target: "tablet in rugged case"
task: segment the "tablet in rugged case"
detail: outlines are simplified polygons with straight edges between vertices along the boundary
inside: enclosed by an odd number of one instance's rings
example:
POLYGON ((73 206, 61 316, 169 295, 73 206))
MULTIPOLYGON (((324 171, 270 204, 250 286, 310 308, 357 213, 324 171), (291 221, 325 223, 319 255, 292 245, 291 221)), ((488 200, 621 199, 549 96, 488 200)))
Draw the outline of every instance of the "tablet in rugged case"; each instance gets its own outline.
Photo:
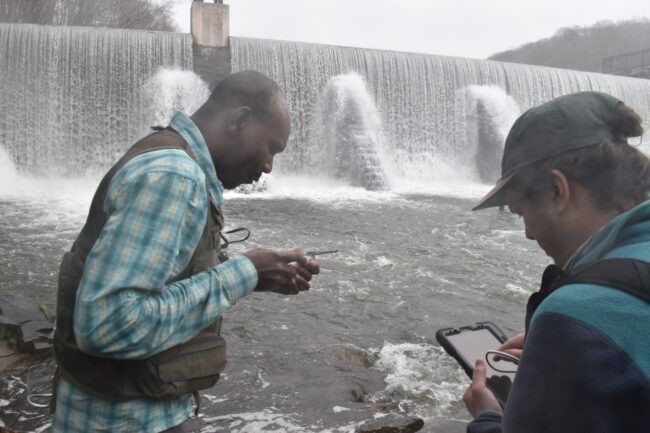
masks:
MULTIPOLYGON (((476 324, 457 328, 444 328, 436 331, 436 339, 448 354, 454 357, 471 379, 476 359, 486 359, 486 351, 495 350, 508 339, 492 322, 480 322, 476 324)), ((516 366, 512 362, 491 360, 487 365, 487 386, 492 390, 500 404, 504 406, 510 386, 515 374, 511 371, 516 370, 516 366), (502 371, 509 371, 508 373, 502 371)))

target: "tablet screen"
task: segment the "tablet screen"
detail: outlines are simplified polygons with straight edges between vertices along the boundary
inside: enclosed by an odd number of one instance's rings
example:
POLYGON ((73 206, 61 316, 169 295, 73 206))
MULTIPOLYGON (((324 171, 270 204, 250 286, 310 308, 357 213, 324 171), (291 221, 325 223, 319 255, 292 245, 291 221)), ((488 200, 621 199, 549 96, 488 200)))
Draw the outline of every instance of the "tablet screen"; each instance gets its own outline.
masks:
MULTIPOLYGON (((488 350, 496 350, 502 343, 487 329, 479 329, 477 330, 466 330, 454 335, 447 335, 447 339, 455 348, 457 352, 465 361, 469 365, 473 367, 477 358, 485 361, 485 355, 488 350)), ((495 371, 490 364, 500 370, 511 371, 516 370, 516 365, 508 361, 495 361, 491 359, 487 366, 487 377, 507 375, 513 380, 515 373, 506 373, 495 371)))

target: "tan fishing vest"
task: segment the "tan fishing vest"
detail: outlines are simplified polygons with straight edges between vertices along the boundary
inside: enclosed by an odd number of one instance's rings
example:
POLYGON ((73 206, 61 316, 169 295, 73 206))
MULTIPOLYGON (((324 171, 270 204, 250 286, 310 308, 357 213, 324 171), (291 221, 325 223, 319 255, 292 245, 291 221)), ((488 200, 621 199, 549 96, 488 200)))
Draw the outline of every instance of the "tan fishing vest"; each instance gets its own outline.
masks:
MULTIPOLYGON (((221 317, 195 337, 187 342, 145 359, 121 360, 94 356, 83 352, 77 346, 73 331, 72 321, 77 291, 83 274, 85 261, 107 220, 107 215, 102 209, 108 187, 115 173, 131 159, 144 153, 164 149, 181 149, 194 157, 183 138, 173 130, 167 129, 152 134, 136 143, 109 171, 102 180, 94 196, 86 223, 69 252, 65 253, 60 267, 57 300, 57 321, 54 342, 54 352, 61 377, 84 390, 105 399, 117 401, 146 397, 153 398, 168 398, 211 387, 215 384, 226 363, 225 341, 220 335, 221 317)), ((220 263, 220 233, 224 225, 221 211, 210 198, 208 217, 200 240, 186 269, 171 279, 169 283, 187 278, 196 273, 220 263)))

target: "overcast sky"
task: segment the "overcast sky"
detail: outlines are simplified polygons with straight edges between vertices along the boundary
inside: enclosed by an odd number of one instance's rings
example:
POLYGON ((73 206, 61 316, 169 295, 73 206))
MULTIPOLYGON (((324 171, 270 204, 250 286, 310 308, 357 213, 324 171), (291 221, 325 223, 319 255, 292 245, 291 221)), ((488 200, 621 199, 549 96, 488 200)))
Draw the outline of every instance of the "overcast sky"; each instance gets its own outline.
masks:
MULTIPOLYGON (((230 31, 232 36, 239 36, 312 42, 340 45, 480 58, 552 35, 558 28, 577 25, 581 26, 590 25, 600 20, 619 20, 650 16, 650 0, 400 0, 224 0, 230 7, 230 31)), ((189 13, 191 0, 177 0, 176 15, 179 25, 184 32, 190 32, 189 13)))

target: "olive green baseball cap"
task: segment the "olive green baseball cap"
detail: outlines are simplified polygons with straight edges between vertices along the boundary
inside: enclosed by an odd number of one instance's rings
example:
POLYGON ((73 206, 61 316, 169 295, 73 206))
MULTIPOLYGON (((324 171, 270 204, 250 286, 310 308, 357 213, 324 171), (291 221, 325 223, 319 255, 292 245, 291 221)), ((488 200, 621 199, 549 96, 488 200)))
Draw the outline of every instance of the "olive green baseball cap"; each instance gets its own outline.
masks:
POLYGON ((621 101, 613 96, 599 92, 587 91, 562 96, 526 111, 515 121, 506 138, 502 161, 502 175, 495 185, 472 210, 476 210, 506 205, 506 187, 521 167, 563 154, 570 151, 594 145, 613 138, 611 126, 616 118, 616 108, 621 101))

